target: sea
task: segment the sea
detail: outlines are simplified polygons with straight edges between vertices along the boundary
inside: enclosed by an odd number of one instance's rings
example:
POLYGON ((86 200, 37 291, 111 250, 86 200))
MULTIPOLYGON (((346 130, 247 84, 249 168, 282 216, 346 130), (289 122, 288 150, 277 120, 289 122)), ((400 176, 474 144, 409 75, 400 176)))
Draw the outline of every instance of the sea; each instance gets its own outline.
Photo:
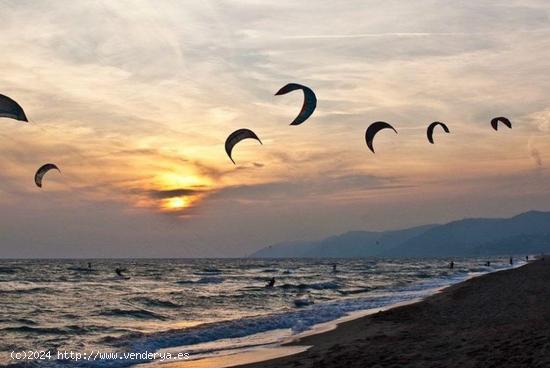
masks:
MULTIPOLYGON (((449 269, 449 260, 435 259, 188 259, 0 260, 0 366, 19 367, 131 367, 139 364, 164 362, 166 358, 189 360, 221 355, 238 350, 266 346, 274 346, 321 325, 361 311, 374 310, 426 297, 449 285, 487 273, 510 268, 508 256, 487 258, 454 258, 454 269, 449 269), (276 279, 273 287, 265 287, 271 277, 276 279), (122 278, 113 271, 117 268, 124 269, 122 278)), ((515 261, 514 267, 523 264, 515 261)))

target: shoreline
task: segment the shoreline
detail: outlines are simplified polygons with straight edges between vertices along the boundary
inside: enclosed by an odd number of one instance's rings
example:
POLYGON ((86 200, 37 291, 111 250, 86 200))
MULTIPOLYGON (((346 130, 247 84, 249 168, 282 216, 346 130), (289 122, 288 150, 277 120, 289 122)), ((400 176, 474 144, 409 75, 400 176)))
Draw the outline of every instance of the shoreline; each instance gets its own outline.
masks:
MULTIPOLYGON (((313 346, 300 343, 304 339, 321 335, 336 330, 341 324, 355 321, 359 319, 368 317, 380 312, 403 306, 420 302, 433 294, 430 295, 396 303, 381 307, 372 309, 355 311, 334 320, 318 324, 307 330, 295 335, 289 336, 280 342, 257 346, 218 351, 216 355, 190 360, 180 360, 172 362, 163 362, 155 361, 139 364, 131 367, 140 368, 154 367, 163 368, 232 368, 247 367, 252 364, 260 364, 264 362, 270 361, 292 356, 299 353, 306 352, 313 346)), ((453 285, 453 284, 436 289, 433 293, 437 293, 453 285)))
MULTIPOLYGON (((250 364, 255 364, 290 356, 306 351, 312 347, 297 343, 308 337, 320 335, 337 329, 340 324, 367 317, 380 312, 394 308, 411 304, 418 303, 431 295, 416 298, 409 300, 397 302, 386 306, 352 312, 342 317, 315 325, 311 328, 296 335, 291 335, 276 343, 271 343, 253 347, 249 347, 218 351, 214 355, 191 360, 181 360, 170 362, 164 362, 154 361, 146 363, 142 363, 132 366, 136 368, 151 368, 155 367, 164 368, 226 368, 246 366, 250 364)), ((453 284, 434 289, 434 293, 437 293, 453 285, 453 284)), ((173 348, 167 348, 166 351, 170 351, 173 348)))
POLYGON ((320 324, 311 329, 294 336, 277 344, 269 344, 261 347, 238 349, 230 354, 200 358, 195 360, 156 364, 150 363, 142 366, 159 366, 167 368, 238 367, 248 368, 257 367, 280 367, 293 366, 292 362, 294 357, 299 360, 301 356, 306 356, 312 351, 316 351, 320 341, 324 345, 326 336, 341 330, 349 325, 353 325, 364 319, 368 319, 383 313, 387 313, 395 309, 403 308, 408 306, 420 304, 429 299, 446 292, 449 289, 473 280, 493 274, 512 271, 528 265, 529 264, 521 264, 511 268, 500 269, 481 275, 471 276, 456 283, 437 288, 429 295, 416 298, 412 300, 404 301, 373 309, 358 311, 331 321, 320 324))
POLYGON ((410 367, 545 367, 550 366, 550 336, 547 332, 550 328, 550 261, 537 260, 516 268, 498 271, 472 278, 450 286, 417 302, 385 310, 381 312, 338 324, 335 329, 301 338, 283 345, 289 347, 310 346, 309 350, 277 358, 230 366, 241 368, 332 367, 336 368, 383 367, 405 366, 410 367))

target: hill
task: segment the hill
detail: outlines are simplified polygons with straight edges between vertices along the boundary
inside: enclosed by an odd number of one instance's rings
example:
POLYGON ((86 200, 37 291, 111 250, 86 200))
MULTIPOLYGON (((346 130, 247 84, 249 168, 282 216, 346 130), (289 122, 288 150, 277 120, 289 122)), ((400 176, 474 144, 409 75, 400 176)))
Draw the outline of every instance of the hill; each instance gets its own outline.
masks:
POLYGON ((405 229, 379 232, 371 231, 351 231, 316 241, 284 242, 261 249, 250 256, 252 258, 344 258, 367 257, 435 257, 541 253, 550 251, 550 212, 530 211, 510 218, 492 219, 486 218, 464 219, 439 225, 426 225, 405 229))

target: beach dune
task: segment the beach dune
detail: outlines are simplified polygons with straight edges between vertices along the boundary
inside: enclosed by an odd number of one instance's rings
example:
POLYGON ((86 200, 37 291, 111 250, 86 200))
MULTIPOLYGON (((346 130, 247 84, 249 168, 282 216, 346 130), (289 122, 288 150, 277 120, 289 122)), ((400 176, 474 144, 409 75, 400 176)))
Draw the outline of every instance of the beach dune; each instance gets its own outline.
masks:
POLYGON ((329 368, 402 367, 458 367, 462 368, 475 367, 550 367, 550 257, 545 260, 539 260, 522 267, 489 274, 457 284, 420 302, 392 309, 341 324, 335 330, 301 339, 291 344, 296 345, 313 345, 310 349, 301 353, 268 361, 241 366, 248 368, 325 367, 329 368))

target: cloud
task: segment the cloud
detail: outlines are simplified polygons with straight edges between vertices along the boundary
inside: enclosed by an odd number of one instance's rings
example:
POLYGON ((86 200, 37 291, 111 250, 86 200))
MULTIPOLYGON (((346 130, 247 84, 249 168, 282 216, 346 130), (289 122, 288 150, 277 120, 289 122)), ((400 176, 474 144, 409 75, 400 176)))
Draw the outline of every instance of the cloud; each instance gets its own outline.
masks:
POLYGON ((293 181, 277 181, 264 183, 237 185, 224 187, 214 193, 212 197, 213 201, 220 199, 235 201, 257 201, 261 202, 284 201, 301 202, 314 200, 329 201, 331 197, 334 200, 344 200, 351 196, 373 191, 388 191, 405 189, 414 187, 414 185, 403 183, 399 177, 379 177, 372 175, 346 175, 348 176, 329 177, 319 180, 315 177, 302 179, 293 181))
POLYGON ((150 190, 145 193, 152 198, 159 199, 164 199, 173 197, 188 196, 193 196, 204 193, 203 191, 194 189, 182 188, 183 189, 163 190, 150 190))
MULTIPOLYGON (((519 208, 525 183, 514 177, 532 171, 533 161, 544 176, 543 163, 550 146, 544 138, 550 129, 547 71, 550 4, 536 1, 478 2, 436 1, 346 1, 301 2, 282 0, 268 4, 254 1, 154 2, 145 0, 110 2, 34 3, 4 0, 0 36, 4 51, 0 63, 2 92, 21 102, 32 122, 24 127, 2 118, 0 133, 0 198, 13 249, 29 240, 23 236, 33 224, 35 214, 56 208, 41 234, 52 247, 70 214, 85 211, 88 218, 107 219, 129 226, 135 216, 145 216, 155 227, 135 226, 136 236, 152 232, 177 249, 183 241, 190 250, 194 243, 182 229, 189 223, 206 238, 195 254, 238 254, 246 244, 280 241, 282 237, 319 237, 322 233, 360 227, 404 226, 446 210, 448 219, 469 213, 467 194, 481 198, 516 195, 515 208, 519 208), (315 114, 299 128, 287 126, 302 105, 300 94, 277 99, 272 94, 284 84, 295 81, 313 87, 319 100, 315 114), (222 144, 229 133, 244 126, 255 130, 265 143, 260 148, 243 142, 235 153, 239 165, 234 167, 227 157, 222 144), (398 136, 378 136, 376 156, 365 147, 365 127, 377 120, 389 121, 400 131, 398 136), (63 174, 50 177, 41 192, 31 182, 35 169, 46 162, 56 162, 63 174), (445 121, 452 131, 432 145, 426 143, 425 126, 435 120, 445 121), (512 118, 514 130, 495 133, 487 126, 491 118, 502 115, 512 118), (173 216, 159 216, 159 210, 172 198, 179 198, 170 206, 190 206, 173 216), (360 223, 365 206, 374 204, 383 216, 360 223), (193 214, 184 224, 172 225, 182 213, 193 214), (450 200, 440 210, 436 201, 460 197, 463 202, 450 200), (303 213, 298 225, 285 218, 303 213), (510 180, 494 189, 495 178, 510 180), (165 221, 174 229, 168 231, 159 224, 165 221), (402 214, 401 207, 407 205, 409 216, 402 214), (455 184, 472 181, 465 189, 455 184), (227 212, 241 214, 229 220, 227 212)), ((135 238, 97 227, 83 230, 90 243, 136 243, 135 238)), ((530 184, 532 198, 544 198, 546 188, 530 184)), ((480 211, 496 208, 493 202, 475 199, 480 211)), ((71 241, 82 238, 76 229, 71 241)))

